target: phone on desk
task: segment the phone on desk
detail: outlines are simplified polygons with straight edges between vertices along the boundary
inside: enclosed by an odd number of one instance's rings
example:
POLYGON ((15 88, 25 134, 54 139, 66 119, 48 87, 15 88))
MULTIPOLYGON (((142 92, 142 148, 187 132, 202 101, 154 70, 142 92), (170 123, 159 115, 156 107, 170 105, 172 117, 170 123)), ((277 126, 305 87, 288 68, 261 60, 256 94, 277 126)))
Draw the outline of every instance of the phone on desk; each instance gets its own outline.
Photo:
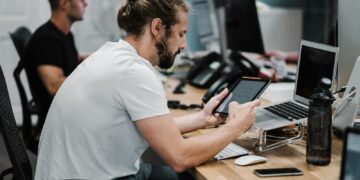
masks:
MULTIPOLYGON (((207 88, 214 89, 210 92, 214 92, 214 90, 219 88, 219 86, 229 82, 233 83, 235 78, 237 80, 234 76, 234 72, 241 72, 240 76, 237 73, 237 77, 246 76, 250 76, 255 77, 258 75, 259 69, 257 66, 245 57, 241 55, 241 53, 236 52, 232 52, 229 57, 231 63, 229 64, 223 60, 222 56, 216 52, 212 52, 197 61, 195 65, 190 69, 187 75, 187 81, 192 85, 196 87, 203 88, 207 88), (231 69, 229 70, 226 73, 226 69, 231 69)), ((213 95, 215 93, 207 93, 213 95)))
POLYGON ((278 168, 260 169, 255 169, 254 172, 257 176, 262 177, 266 177, 283 176, 295 176, 302 175, 303 173, 302 171, 294 167, 289 167, 291 168, 278 168))
POLYGON ((189 71, 187 75, 187 79, 190 84, 196 87, 203 88, 207 88, 212 84, 220 77, 223 70, 226 66, 226 64, 222 59, 222 57, 218 54, 214 52, 212 52, 202 58, 196 62, 196 63, 189 71))
POLYGON ((239 69, 242 73, 244 76, 257 77, 258 77, 258 75, 260 70, 261 69, 250 60, 243 55, 242 56, 241 52, 234 51, 230 54, 229 59, 234 63, 234 67, 239 69))
POLYGON ((271 82, 270 80, 260 79, 243 78, 239 80, 229 89, 229 93, 227 95, 219 104, 214 110, 214 113, 218 113, 222 115, 227 115, 228 113, 228 107, 230 102, 235 101, 241 104, 244 103, 252 101, 256 99, 261 95, 271 82))

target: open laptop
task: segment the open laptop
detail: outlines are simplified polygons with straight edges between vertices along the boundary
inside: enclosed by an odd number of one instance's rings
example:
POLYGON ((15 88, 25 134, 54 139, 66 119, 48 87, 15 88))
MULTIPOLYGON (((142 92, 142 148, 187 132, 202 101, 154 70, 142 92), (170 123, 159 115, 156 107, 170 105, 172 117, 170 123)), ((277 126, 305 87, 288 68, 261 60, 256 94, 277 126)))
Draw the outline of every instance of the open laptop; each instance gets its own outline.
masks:
POLYGON ((360 178, 360 173, 359 169, 360 165, 360 129, 354 128, 346 128, 345 133, 343 147, 342 154, 342 158, 340 175, 340 179, 343 180, 359 180, 360 178))
POLYGON ((300 50, 297 68, 297 74, 293 96, 292 100, 286 102, 257 109, 256 114, 255 127, 265 130, 270 130, 305 121, 307 118, 307 114, 309 102, 309 98, 313 92, 314 88, 319 87, 318 85, 321 78, 326 77, 333 81, 335 77, 338 57, 339 48, 313 42, 302 40, 300 44, 300 50))

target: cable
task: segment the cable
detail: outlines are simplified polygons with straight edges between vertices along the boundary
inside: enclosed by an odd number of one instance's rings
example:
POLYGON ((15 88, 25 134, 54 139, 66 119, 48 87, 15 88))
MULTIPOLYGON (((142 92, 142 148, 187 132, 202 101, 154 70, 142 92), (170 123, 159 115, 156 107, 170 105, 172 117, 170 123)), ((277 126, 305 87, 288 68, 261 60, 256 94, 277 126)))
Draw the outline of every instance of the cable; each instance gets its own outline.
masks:
MULTIPOLYGON (((342 110, 343 107, 344 109, 343 105, 346 99, 347 100, 351 100, 356 93, 356 91, 352 91, 352 92, 348 94, 344 97, 338 101, 334 103, 335 108, 335 112, 337 112, 341 110, 342 110), (337 104, 339 105, 336 105, 337 104)), ((339 113, 337 113, 334 115, 337 116, 335 115, 339 113)))
POLYGON ((180 101, 176 100, 168 100, 168 103, 167 104, 170 109, 179 109, 183 110, 194 109, 202 109, 203 107, 203 105, 201 104, 192 104, 188 105, 184 104, 181 104, 180 101))
POLYGON ((347 86, 342 86, 340 89, 334 92, 333 91, 333 95, 338 93, 343 92, 346 90, 347 86))

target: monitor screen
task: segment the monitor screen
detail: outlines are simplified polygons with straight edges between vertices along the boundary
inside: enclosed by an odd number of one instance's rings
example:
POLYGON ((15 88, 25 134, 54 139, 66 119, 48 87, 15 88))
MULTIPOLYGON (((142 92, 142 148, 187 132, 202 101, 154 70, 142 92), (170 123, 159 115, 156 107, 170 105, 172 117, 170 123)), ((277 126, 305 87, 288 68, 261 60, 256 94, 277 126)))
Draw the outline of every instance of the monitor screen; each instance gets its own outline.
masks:
POLYGON ((264 54, 264 48, 260 26, 257 11, 256 4, 256 0, 228 0, 226 7, 226 21, 226 29, 227 45, 229 49, 234 50, 264 54))
POLYGON ((346 128, 346 133, 345 140, 343 146, 341 174, 340 180, 351 180, 360 179, 360 173, 359 169, 360 165, 360 129, 358 129, 348 128, 347 130, 346 128))
POLYGON ((337 56, 338 48, 317 43, 310 42, 306 41, 302 41, 301 45, 300 54, 298 65, 297 80, 295 90, 295 95, 299 96, 308 100, 315 88, 319 88, 319 83, 321 79, 325 77, 333 81, 335 72, 336 72, 336 68, 337 56))

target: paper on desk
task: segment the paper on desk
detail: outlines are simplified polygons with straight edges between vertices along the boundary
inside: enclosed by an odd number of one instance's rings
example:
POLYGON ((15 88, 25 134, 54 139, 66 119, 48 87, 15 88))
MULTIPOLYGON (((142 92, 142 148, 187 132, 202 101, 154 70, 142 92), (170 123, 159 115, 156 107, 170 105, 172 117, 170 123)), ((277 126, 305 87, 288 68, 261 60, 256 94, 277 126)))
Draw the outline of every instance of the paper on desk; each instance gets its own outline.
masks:
POLYGON ((265 91, 261 96, 261 98, 271 102, 271 104, 278 103, 290 100, 293 98, 294 86, 296 85, 293 83, 271 83, 265 91))

